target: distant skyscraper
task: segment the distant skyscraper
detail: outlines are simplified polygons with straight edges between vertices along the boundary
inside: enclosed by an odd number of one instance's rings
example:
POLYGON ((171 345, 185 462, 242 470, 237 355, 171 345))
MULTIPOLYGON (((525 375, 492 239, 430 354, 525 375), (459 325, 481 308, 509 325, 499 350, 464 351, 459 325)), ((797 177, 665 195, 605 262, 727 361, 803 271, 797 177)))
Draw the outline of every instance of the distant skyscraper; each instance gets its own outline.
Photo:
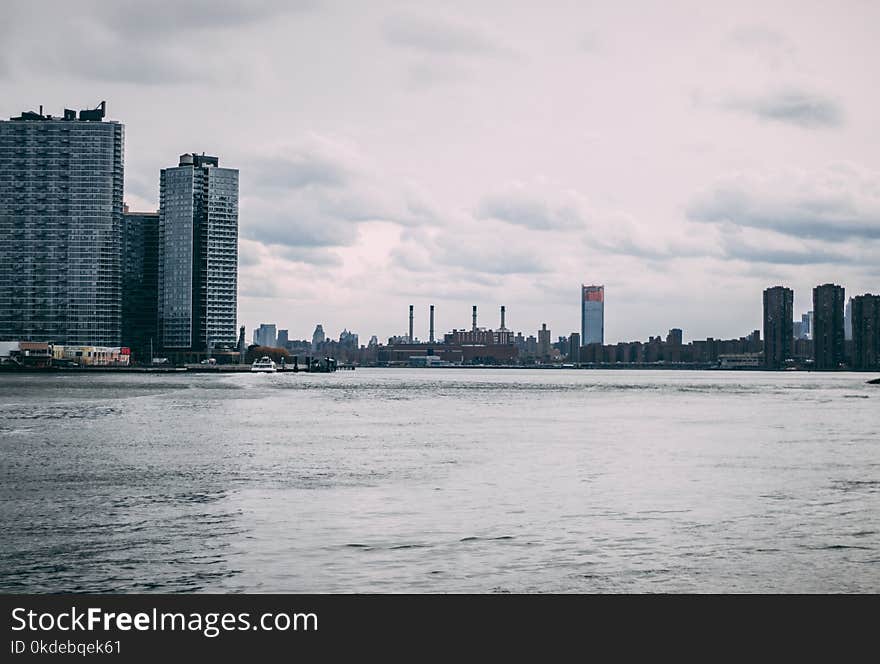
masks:
POLYGON ((317 350, 319 345, 325 341, 325 334, 322 325, 318 324, 315 329, 313 334, 312 341, 312 348, 313 352, 317 350))
POLYGON ((158 294, 158 212, 129 212, 126 207, 123 226, 122 326, 122 345, 130 347, 135 361, 151 361, 150 352, 158 347, 158 320, 157 316, 158 294))
POLYGON ((289 331, 286 329, 278 329, 277 335, 276 346, 280 348, 286 348, 289 340, 289 331))
POLYGON ((580 341, 580 334, 574 331, 569 337, 568 357, 569 361, 575 363, 579 362, 581 342, 580 341))
POLYGON ((852 340, 853 338, 852 311, 853 299, 851 296, 846 302, 844 314, 844 340, 852 340))
POLYGON ((812 339, 813 319, 813 311, 809 311, 802 315, 802 330, 803 338, 808 339, 812 339))
POLYGON ((853 368, 863 370, 880 370, 880 295, 865 294, 851 299, 852 307, 853 357, 853 368))
POLYGON ((177 167, 162 169, 160 175, 159 262, 159 326, 161 342, 165 349, 204 351, 220 345, 234 345, 236 341, 238 240, 238 205, 239 173, 237 169, 220 168, 218 157, 192 154, 183 154, 177 167))
POLYGON ((845 288, 832 284, 823 284, 813 289, 813 309, 812 332, 814 351, 814 366, 818 369, 836 369, 844 360, 844 308, 845 288))
POLYGON ((596 343, 604 344, 604 286, 588 286, 582 285, 581 296, 582 313, 581 320, 582 325, 581 332, 581 343, 585 345, 596 343))
POLYGON ((340 334, 339 343, 341 347, 352 349, 357 349, 359 344, 359 338, 357 334, 344 329, 340 334))
POLYGON ((766 368, 777 369, 784 365, 785 361, 793 356, 793 301, 794 295, 791 289, 780 286, 776 286, 766 289, 763 293, 763 324, 764 346, 764 364, 766 368))
POLYGON ((681 346, 683 343, 683 331, 678 328, 673 328, 669 330, 666 339, 666 344, 674 346, 681 346))
POLYGON ((277 341, 276 324, 270 324, 262 323, 254 332, 254 343, 257 345, 271 347, 276 347, 277 341))
POLYGON ((96 110, 65 110, 62 118, 29 111, 7 121, 0 121, 0 340, 33 340, 67 344, 119 346, 121 331, 121 274, 123 202, 123 124, 104 120, 106 106, 103 102, 96 110))
POLYGON ((245 339, 245 326, 241 326, 239 330, 239 335, 237 343, 237 349, 240 355, 240 361, 244 363, 247 347, 245 339))
POLYGON ((546 322, 538 332, 538 354, 542 360, 549 359, 551 354, 551 331, 547 329, 546 322))

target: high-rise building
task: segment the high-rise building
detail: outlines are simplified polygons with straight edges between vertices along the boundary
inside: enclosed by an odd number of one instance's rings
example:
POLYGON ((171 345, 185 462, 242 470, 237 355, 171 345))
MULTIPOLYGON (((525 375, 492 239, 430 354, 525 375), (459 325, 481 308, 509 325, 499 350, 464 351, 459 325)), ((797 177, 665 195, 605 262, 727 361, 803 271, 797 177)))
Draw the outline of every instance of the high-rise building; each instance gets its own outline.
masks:
POLYGON ((880 370, 880 295, 865 294, 851 299, 852 306, 853 368, 861 370, 880 370))
POLYGON ((340 334, 339 341, 339 345, 344 348, 352 349, 353 350, 358 348, 359 340, 358 334, 344 329, 340 334))
POLYGON ((569 345, 567 353, 569 362, 579 363, 581 345, 580 340, 580 334, 574 331, 569 337, 569 345))
POLYGON ((276 324, 271 324, 261 323, 259 327, 254 330, 254 344, 261 346, 276 347, 277 341, 276 324))
POLYGON ((582 310, 581 323, 581 344, 586 345, 594 343, 604 344, 604 286, 588 286, 582 285, 581 294, 581 306, 582 310))
POLYGON ((158 212, 130 212, 125 205, 123 220, 122 301, 122 345, 130 347, 133 359, 140 362, 150 362, 152 351, 158 348, 158 321, 157 317, 158 291, 158 212))
POLYGON ((122 257, 124 126, 116 121, 104 121, 106 105, 103 101, 97 109, 77 112, 65 108, 63 118, 30 111, 0 123, 0 340, 51 341, 59 344, 119 346, 121 331, 121 263, 122 257))
POLYGON ((277 333, 276 346, 280 348, 286 348, 289 341, 289 330, 285 329, 279 329, 277 333))
POLYGON ((813 317, 813 311, 809 311, 803 314, 801 319, 802 325, 802 334, 804 339, 812 339, 813 317))
POLYGON ((853 340, 853 328, 852 311, 853 299, 851 296, 846 303, 844 313, 844 337, 845 341, 853 340))
POLYGON ((323 343, 326 339, 324 330, 321 324, 317 324, 313 334, 312 341, 312 350, 313 352, 317 351, 319 345, 323 343))
POLYGON ((829 283, 815 287, 813 291, 813 308, 812 333, 814 352, 814 366, 818 369, 837 369, 844 360, 844 307, 845 289, 841 286, 829 283))
POLYGON ((236 342, 238 242, 238 207, 239 173, 237 169, 221 168, 217 157, 185 153, 179 158, 179 166, 160 170, 159 261, 159 302, 158 311, 160 338, 163 348, 174 350, 209 351, 214 347, 233 346, 236 342))
POLYGON ((784 363, 793 356, 793 304, 794 294, 792 289, 781 286, 764 289, 763 297, 764 366, 771 369, 778 369, 783 367, 784 363))
POLYGON ((546 322, 538 332, 538 355, 543 360, 549 360, 551 355, 551 331, 547 329, 546 322))
POLYGON ((674 346, 681 346, 683 343, 683 331, 679 328, 673 328, 669 330, 666 339, 666 344, 674 346))

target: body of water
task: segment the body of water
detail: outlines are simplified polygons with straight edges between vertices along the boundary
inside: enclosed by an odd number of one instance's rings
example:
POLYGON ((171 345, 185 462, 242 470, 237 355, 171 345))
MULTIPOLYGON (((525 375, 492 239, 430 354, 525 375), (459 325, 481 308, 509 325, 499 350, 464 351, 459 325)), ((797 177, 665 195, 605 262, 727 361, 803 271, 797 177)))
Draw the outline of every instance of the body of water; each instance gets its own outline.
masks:
POLYGON ((869 375, 845 373, 520 370, 360 369, 332 374, 39 374, 0 375, 0 587, 1 592, 344 592, 880 592, 880 386, 867 386, 869 375))

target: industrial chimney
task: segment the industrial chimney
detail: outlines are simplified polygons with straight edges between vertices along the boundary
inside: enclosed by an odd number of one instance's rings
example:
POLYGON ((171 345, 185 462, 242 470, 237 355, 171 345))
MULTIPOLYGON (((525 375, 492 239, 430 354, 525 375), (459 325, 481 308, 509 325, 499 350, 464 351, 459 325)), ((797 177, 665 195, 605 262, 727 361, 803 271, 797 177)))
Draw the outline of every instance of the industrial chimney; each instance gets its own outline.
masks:
POLYGON ((473 304, 472 311, 472 330, 475 331, 477 330, 477 306, 473 304))
POLYGON ((434 305, 430 305, 429 314, 429 342, 433 344, 435 340, 434 337, 434 305))
POLYGON ((500 330, 504 330, 506 329, 505 324, 505 306, 501 305, 500 311, 501 321, 500 330))
POLYGON ((413 327, 414 309, 414 305, 409 305, 409 330, 408 343, 413 343, 413 327))

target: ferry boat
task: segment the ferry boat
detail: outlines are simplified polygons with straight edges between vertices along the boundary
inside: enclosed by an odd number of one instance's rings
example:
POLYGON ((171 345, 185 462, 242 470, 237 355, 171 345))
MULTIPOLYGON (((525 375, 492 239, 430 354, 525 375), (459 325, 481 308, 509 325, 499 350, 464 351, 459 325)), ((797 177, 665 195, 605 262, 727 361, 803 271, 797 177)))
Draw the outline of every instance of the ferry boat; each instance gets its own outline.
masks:
POLYGON ((277 371, 276 363, 268 356, 264 356, 259 359, 254 361, 251 368, 251 372, 273 373, 277 371))

